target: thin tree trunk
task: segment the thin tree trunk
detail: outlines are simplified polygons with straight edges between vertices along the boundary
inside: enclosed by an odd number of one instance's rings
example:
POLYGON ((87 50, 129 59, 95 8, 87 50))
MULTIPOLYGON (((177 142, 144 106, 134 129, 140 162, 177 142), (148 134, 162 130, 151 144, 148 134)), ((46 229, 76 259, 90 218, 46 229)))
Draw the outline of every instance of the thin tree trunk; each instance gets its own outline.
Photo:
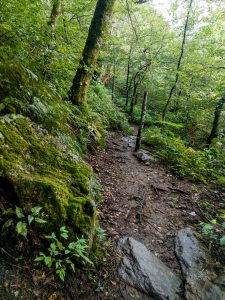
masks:
POLYGON ((139 83, 134 80, 134 84, 133 93, 130 105, 130 110, 129 114, 132 119, 134 106, 137 90, 138 84, 139 83))
POLYGON ((112 88, 112 102, 114 102, 115 98, 115 85, 116 71, 116 61, 114 56, 113 69, 113 73, 112 88))
POLYGON ((55 30, 57 20, 60 12, 61 0, 54 0, 51 13, 50 19, 48 23, 48 25, 50 25, 54 31, 54 28, 55 30))
POLYGON ((48 44, 48 48, 49 52, 45 55, 45 68, 43 72, 44 77, 49 80, 50 80, 51 76, 49 69, 51 64, 52 56, 52 52, 55 48, 56 39, 55 30, 57 22, 58 17, 59 17, 61 5, 61 0, 54 0, 52 7, 50 18, 50 19, 47 23, 51 28, 51 43, 48 44))
POLYGON ((144 127, 144 123, 146 110, 147 104, 147 96, 148 96, 147 92, 144 92, 144 95, 142 105, 142 106, 141 123, 139 127, 138 133, 136 141, 135 151, 138 151, 140 148, 141 144, 142 134, 144 127))
POLYGON ((125 107, 129 106, 128 105, 129 95, 130 88, 129 90, 129 85, 130 69, 131 57, 133 45, 133 38, 132 40, 129 51, 128 59, 127 70, 126 85, 126 100, 125 107))
MULTIPOLYGON (((136 107, 138 100, 138 92, 136 91, 135 99, 134 104, 136 107)), ((139 85, 140 84, 137 84, 137 90, 139 85)))
POLYGON ((170 91, 169 96, 163 110, 162 116, 162 120, 164 121, 166 116, 167 111, 169 106, 170 105, 174 90, 175 90, 179 77, 179 72, 181 68, 181 64, 184 52, 185 42, 186 44, 186 38, 188 26, 188 24, 190 13, 193 0, 190 0, 190 1, 187 14, 184 30, 183 34, 183 38, 182 42, 180 55, 178 60, 176 72, 175 81, 170 91))
POLYGON ((218 135, 218 130, 219 122, 220 118, 224 103, 225 103, 225 96, 224 96, 217 102, 214 114, 214 119, 212 129, 207 141, 207 147, 209 147, 213 139, 217 137, 218 135))
POLYGON ((80 105, 86 102, 86 98, 88 89, 92 75, 93 74, 102 44, 105 29, 109 23, 113 8, 115 0, 98 0, 96 6, 89 30, 88 35, 79 65, 70 90, 70 99, 72 103, 76 105, 80 105))
POLYGON ((67 25, 65 15, 64 9, 64 5, 63 0, 61 0, 62 2, 61 6, 62 6, 63 23, 64 32, 65 36, 65 40, 67 44, 69 44, 69 40, 68 36, 67 25))

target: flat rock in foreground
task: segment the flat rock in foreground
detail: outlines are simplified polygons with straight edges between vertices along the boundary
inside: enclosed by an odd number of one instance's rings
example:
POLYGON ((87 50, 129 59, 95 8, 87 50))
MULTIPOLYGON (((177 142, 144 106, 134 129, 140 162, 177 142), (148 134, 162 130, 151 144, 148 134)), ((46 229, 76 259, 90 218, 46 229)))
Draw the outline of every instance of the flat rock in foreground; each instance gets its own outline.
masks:
POLYGON ((121 261, 119 269, 119 275, 124 281, 128 283, 132 286, 148 295, 150 300, 150 296, 160 300, 173 300, 180 299, 180 294, 182 293, 181 288, 182 283, 181 279, 177 276, 166 266, 153 254, 141 243, 130 237, 126 237, 119 240, 118 245, 119 254, 121 255, 121 261))
POLYGON ((175 241, 175 250, 180 263, 183 274, 185 278, 185 299, 190 300, 225 300, 225 293, 222 287, 223 282, 225 278, 225 274, 221 268, 220 276, 215 272, 214 263, 211 258, 207 250, 198 240, 190 228, 186 228, 179 231, 177 234, 175 241))

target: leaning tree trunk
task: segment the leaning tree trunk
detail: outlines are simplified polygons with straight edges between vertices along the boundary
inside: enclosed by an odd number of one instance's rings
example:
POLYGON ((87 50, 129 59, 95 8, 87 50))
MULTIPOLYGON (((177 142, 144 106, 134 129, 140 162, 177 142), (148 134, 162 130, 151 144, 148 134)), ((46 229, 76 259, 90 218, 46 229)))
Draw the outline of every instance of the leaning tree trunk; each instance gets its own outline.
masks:
POLYGON ((166 116, 167 111, 171 102, 172 97, 174 92, 176 88, 177 83, 179 78, 179 73, 181 68, 181 64, 184 52, 184 47, 185 47, 187 31, 188 27, 189 17, 193 0, 190 0, 189 6, 186 19, 183 35, 183 38, 182 42, 180 55, 178 60, 176 72, 175 81, 170 91, 169 96, 163 110, 162 116, 162 120, 164 121, 166 116))
POLYGON ((94 71, 99 54, 102 43, 105 30, 110 21, 111 16, 113 7, 115 0, 98 0, 89 30, 88 35, 82 55, 75 77, 74 77, 72 86, 70 90, 70 99, 73 104, 78 105, 82 104, 86 102, 87 91, 89 86, 92 75, 94 71))
POLYGON ((207 147, 209 147, 213 139, 217 137, 218 135, 218 130, 219 122, 220 118, 224 103, 225 103, 225 95, 217 102, 214 114, 214 119, 212 129, 207 141, 207 147))

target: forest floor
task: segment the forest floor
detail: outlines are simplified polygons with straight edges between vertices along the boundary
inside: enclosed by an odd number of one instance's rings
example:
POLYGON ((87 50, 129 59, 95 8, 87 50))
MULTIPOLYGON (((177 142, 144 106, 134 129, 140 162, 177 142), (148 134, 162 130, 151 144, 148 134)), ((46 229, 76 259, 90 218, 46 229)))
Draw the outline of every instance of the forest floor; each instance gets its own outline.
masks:
MULTIPOLYGON (((100 208, 101 214, 101 225, 108 233, 112 241, 113 246, 120 237, 130 236, 140 241, 169 267, 179 274, 180 268, 174 253, 174 237, 179 229, 187 227, 198 227, 199 222, 202 217, 201 208, 201 203, 208 202, 212 195, 203 185, 179 178, 174 175, 161 163, 157 162, 147 165, 139 161, 133 154, 134 146, 134 138, 124 137, 118 133, 114 132, 109 134, 105 150, 97 150, 89 154, 88 161, 92 166, 102 185, 102 192, 104 200, 100 208)), ((111 265, 108 270, 111 274, 112 290, 105 293, 110 295, 112 299, 125 299, 119 296, 117 287, 118 279, 114 277, 111 265)))
POLYGON ((5 289, 11 291, 16 296, 11 298, 0 295, 0 299, 29 299, 70 300, 125 299, 130 300, 131 298, 124 297, 124 291, 128 287, 120 282, 117 277, 117 256, 114 247, 120 237, 130 236, 140 241, 176 273, 180 274, 180 268, 174 253, 174 237, 179 229, 187 227, 194 227, 200 230, 199 222, 202 218, 201 205, 216 199, 217 194, 204 185, 179 178, 174 175, 159 161, 147 165, 140 161, 133 155, 134 145, 134 137, 125 137, 116 131, 108 134, 106 149, 97 149, 88 154, 86 159, 92 166, 102 185, 102 194, 104 200, 98 208, 100 211, 101 227, 107 230, 110 246, 102 251, 106 254, 100 266, 78 268, 75 275, 70 275, 63 285, 55 281, 55 277, 44 268, 40 270, 34 269, 33 262, 28 260, 17 264, 9 257, 0 264, 4 267, 0 273, 5 289), (22 297, 18 296, 22 287, 22 297))

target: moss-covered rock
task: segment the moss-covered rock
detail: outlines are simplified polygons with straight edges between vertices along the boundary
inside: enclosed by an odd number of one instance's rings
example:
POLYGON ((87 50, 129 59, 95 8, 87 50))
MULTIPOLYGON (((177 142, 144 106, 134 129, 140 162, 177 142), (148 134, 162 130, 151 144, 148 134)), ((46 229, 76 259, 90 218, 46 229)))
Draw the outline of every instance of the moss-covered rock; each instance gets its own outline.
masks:
POLYGON ((9 181, 15 191, 19 203, 16 203, 14 197, 4 199, 4 194, 0 197, 1 205, 0 207, 4 207, 16 205, 20 206, 25 210, 38 205, 43 207, 48 223, 44 225, 43 230, 49 233, 65 224, 75 234, 85 234, 92 238, 97 221, 95 203, 96 194, 94 190, 95 180, 91 169, 79 156, 79 155, 60 142, 57 138, 52 136, 45 130, 27 118, 20 115, 11 114, 0 117, 0 177, 5 180, 1 182, 9 181))

